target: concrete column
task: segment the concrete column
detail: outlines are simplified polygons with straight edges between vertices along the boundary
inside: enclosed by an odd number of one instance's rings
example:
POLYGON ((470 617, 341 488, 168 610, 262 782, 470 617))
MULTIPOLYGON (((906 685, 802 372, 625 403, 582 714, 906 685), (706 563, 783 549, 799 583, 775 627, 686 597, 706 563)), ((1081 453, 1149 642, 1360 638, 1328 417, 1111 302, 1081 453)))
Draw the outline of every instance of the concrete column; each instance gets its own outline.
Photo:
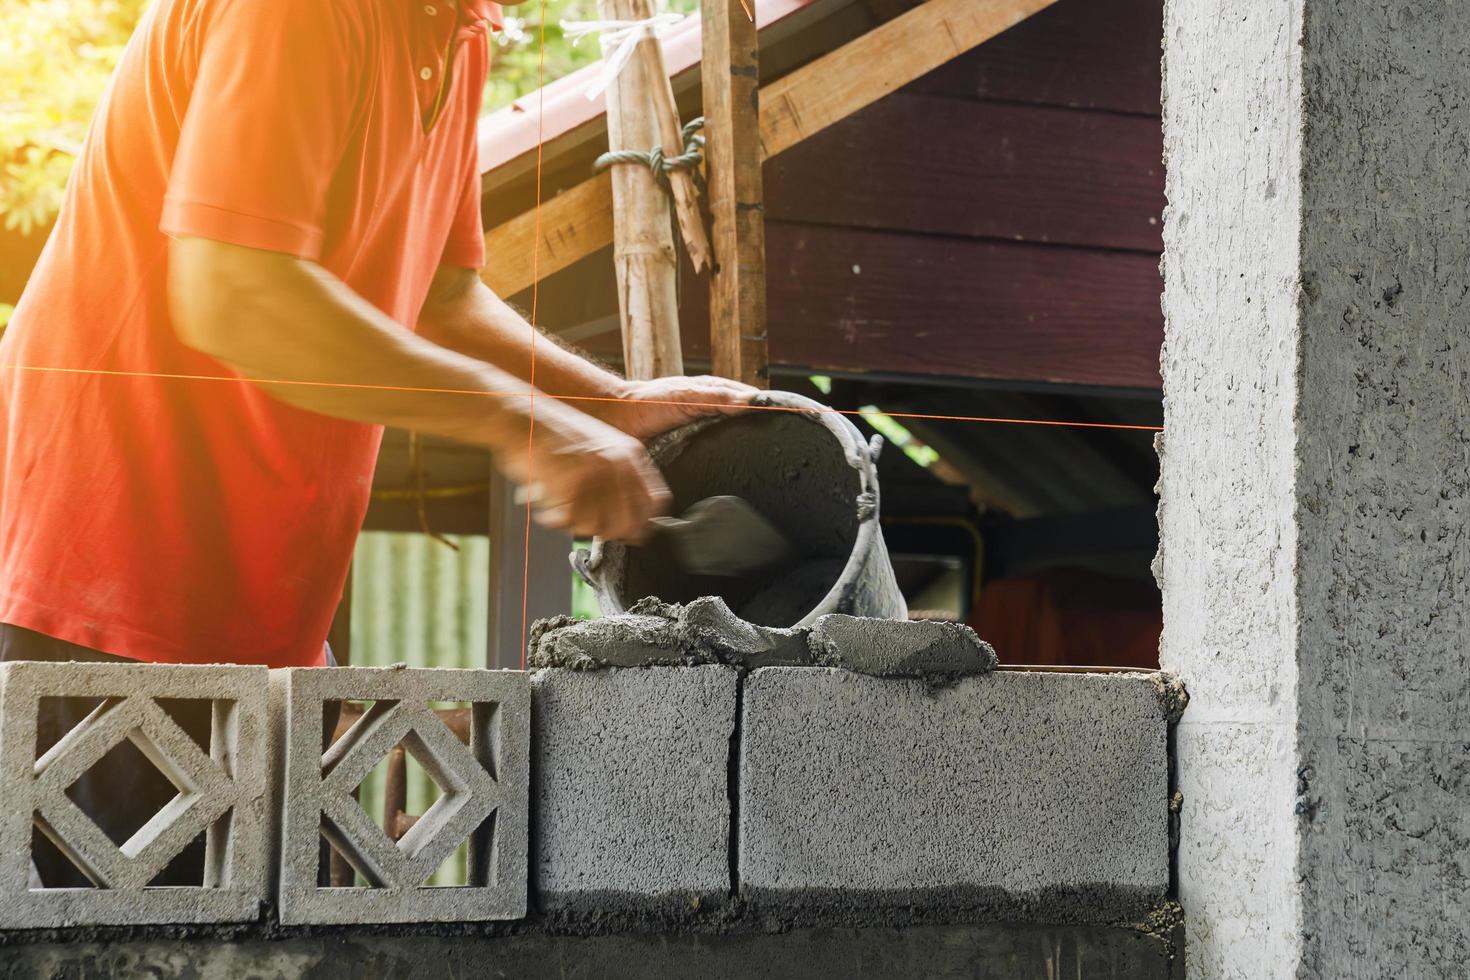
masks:
POLYGON ((1470 958, 1470 708, 1466 610, 1470 597, 1470 448, 1466 436, 1470 317, 1470 5, 1439 0, 1370 4, 1331 0, 1233 5, 1204 0, 1169 0, 1166 7, 1164 116, 1169 206, 1165 217, 1166 433, 1162 441, 1160 580, 1165 603, 1163 666, 1182 674, 1193 699, 1176 734, 1178 782, 1184 798, 1177 875, 1187 921, 1190 977, 1454 977, 1470 958))

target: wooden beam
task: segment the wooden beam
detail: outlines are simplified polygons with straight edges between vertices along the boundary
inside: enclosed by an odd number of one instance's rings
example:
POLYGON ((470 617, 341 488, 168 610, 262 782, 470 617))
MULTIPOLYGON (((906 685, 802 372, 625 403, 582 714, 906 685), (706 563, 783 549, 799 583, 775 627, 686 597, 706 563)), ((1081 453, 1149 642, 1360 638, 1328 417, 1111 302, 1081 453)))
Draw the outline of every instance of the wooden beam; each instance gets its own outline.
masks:
MULTIPOLYGON (((614 208, 614 264, 618 280, 625 374, 632 379, 645 380, 684 373, 679 333, 677 276, 678 260, 671 221, 672 201, 648 167, 641 164, 622 164, 611 167, 614 208)), ((666 79, 654 77, 654 60, 635 53, 607 87, 608 149, 644 152, 663 143, 662 128, 655 115, 652 93, 655 87, 666 84, 666 79)), ((653 0, 598 0, 599 15, 606 21, 644 21, 654 16, 653 0)), ((637 48, 657 47, 657 39, 649 37, 637 42, 637 48)))
POLYGON ((1056 1, 1052 0, 931 0, 768 86, 760 125, 765 156, 773 156, 968 51, 1056 1))
POLYGON ((486 264, 481 273, 482 278, 499 296, 508 297, 529 287, 536 281, 570 266, 580 259, 612 243, 614 226, 611 175, 601 173, 543 204, 539 211, 528 211, 492 229, 486 236, 486 264))
MULTIPOLYGON (((763 154, 770 157, 984 42, 1056 1, 1052 0, 931 0, 765 87, 760 125, 763 154)), ((590 180, 542 204, 537 237, 537 217, 531 211, 496 227, 486 235, 487 262, 483 278, 499 295, 508 296, 530 286, 535 279, 562 269, 613 241, 611 187, 605 176, 590 180)))
POLYGON ((760 133, 758 43, 755 25, 742 0, 702 0, 703 55, 702 68, 708 195, 708 205, 712 216, 714 261, 710 283, 710 322, 712 373, 762 387, 769 387, 766 317, 765 253, 760 133))

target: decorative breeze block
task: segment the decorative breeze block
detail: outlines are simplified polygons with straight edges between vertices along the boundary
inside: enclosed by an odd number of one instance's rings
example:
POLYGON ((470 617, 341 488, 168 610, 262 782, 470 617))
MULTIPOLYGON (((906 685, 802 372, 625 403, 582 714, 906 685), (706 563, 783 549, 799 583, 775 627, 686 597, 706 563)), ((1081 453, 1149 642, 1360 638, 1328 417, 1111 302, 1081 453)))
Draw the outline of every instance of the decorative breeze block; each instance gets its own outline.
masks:
POLYGON ((257 920, 267 887, 269 788, 266 749, 266 668, 252 666, 15 662, 0 664, 0 788, 6 804, 0 810, 0 927, 224 922, 257 920), (176 796, 119 846, 68 797, 67 788, 127 741, 179 790, 176 796), (95 887, 43 887, 32 871, 33 828, 41 830, 95 887), (98 699, 96 708, 54 744, 38 753, 38 715, 44 698, 98 699), (201 885, 153 886, 149 884, 201 834, 206 838, 201 885), (209 744, 206 751, 158 703, 171 700, 209 702, 209 744))
POLYGON ((278 897, 282 924, 326 924, 509 919, 523 917, 526 911, 530 688, 525 674, 518 671, 341 667, 274 670, 270 679, 278 771, 284 775, 278 897), (442 795, 397 842, 390 839, 352 795, 365 778, 400 743, 438 785, 442 795), (366 886, 332 887, 318 885, 322 838, 352 865, 366 886), (357 721, 324 751, 328 708, 341 701, 372 702, 357 721), (424 883, 468 839, 468 884, 461 886, 429 886, 424 883), (471 715, 469 745, 462 742, 434 712, 431 702, 469 702, 471 715))

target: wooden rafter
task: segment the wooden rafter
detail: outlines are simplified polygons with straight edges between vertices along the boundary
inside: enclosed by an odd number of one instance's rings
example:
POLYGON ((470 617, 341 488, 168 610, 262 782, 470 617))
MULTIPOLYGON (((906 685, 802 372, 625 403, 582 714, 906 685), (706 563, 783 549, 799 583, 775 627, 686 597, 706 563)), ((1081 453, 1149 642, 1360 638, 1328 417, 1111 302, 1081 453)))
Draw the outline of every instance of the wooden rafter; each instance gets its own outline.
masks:
MULTIPOLYGON (((931 0, 762 88, 760 128, 763 157, 775 155, 979 45, 1055 2, 1051 0, 931 0)), ((535 279, 563 269, 613 241, 613 207, 610 181, 604 173, 542 204, 539 216, 531 210, 492 229, 486 236, 485 282, 505 297, 530 286, 535 279)))

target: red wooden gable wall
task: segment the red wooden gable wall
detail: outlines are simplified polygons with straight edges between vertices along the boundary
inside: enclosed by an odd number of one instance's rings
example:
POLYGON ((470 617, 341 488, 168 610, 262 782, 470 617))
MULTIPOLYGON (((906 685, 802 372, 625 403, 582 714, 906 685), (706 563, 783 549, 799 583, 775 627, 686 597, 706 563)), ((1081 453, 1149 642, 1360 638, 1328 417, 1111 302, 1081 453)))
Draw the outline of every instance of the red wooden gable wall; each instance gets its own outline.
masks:
POLYGON ((1161 15, 1160 0, 1063 0, 1048 10, 911 86, 772 160, 766 172, 772 355, 775 361, 811 366, 1157 388, 1162 325, 1158 263, 1163 192, 1159 111, 1161 15))
MULTIPOLYGON (((1056 5, 931 74, 767 162, 765 171, 770 345, 773 364, 802 369, 1157 389, 1161 330, 1159 257, 1163 186, 1159 103, 1162 0, 1061 0, 1056 5)), ((572 337, 600 352, 615 355, 619 346, 609 318, 616 310, 610 258, 605 251, 548 280, 541 290, 542 322, 556 329, 603 318, 604 333, 572 337)), ((708 352, 706 283, 690 274, 683 287, 686 355, 697 362, 708 352)))

